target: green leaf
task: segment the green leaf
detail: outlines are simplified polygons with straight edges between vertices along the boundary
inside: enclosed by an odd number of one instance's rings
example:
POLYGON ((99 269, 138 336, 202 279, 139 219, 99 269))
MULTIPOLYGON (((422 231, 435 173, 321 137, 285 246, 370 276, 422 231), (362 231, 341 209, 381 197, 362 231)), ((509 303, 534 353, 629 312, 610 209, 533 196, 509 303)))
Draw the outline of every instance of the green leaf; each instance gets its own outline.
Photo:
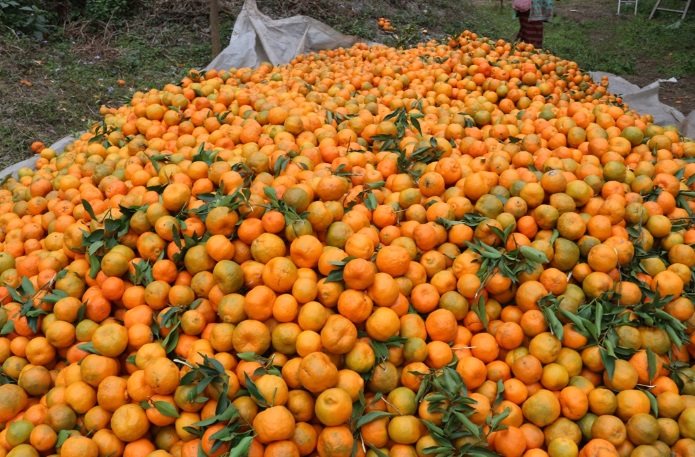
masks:
POLYGON ((579 316, 564 309, 560 309, 561 314, 571 321, 580 333, 581 333, 585 336, 589 336, 588 332, 584 325, 584 320, 579 316))
POLYGON ((586 320, 584 322, 584 326, 594 340, 597 341, 599 340, 599 335, 598 330, 593 322, 586 320))
POLYGON ((557 229, 553 229, 553 231, 550 239, 549 242, 551 246, 553 245, 555 241, 559 238, 560 234, 560 233, 557 229))
POLYGON ((483 324, 486 329, 488 326, 485 303, 482 295, 477 299, 479 300, 474 301, 473 306, 474 311, 479 318, 483 324))
POLYGON ((0 335, 6 335, 14 331, 15 327, 14 325, 14 321, 10 319, 8 319, 8 320, 3 326, 1 330, 0 328, 0 335))
POLYGON ((33 296, 35 294, 35 290, 33 285, 30 279, 26 276, 25 275, 22 279, 21 284, 22 289, 25 294, 29 297, 33 296))
POLYGON ((541 251, 537 249, 530 246, 521 246, 519 249, 521 253, 526 259, 536 263, 543 264, 548 263, 548 260, 545 254, 541 251))
POLYGON ((168 402, 162 401, 156 401, 152 404, 157 410, 158 412, 167 417, 178 418, 179 414, 175 406, 168 402))
MULTIPOLYGON (((508 235, 503 231, 496 227, 492 226, 488 226, 488 227, 492 233, 496 236, 504 243, 506 243, 508 235)), ((507 228, 512 228, 513 226, 511 225, 507 228)))
POLYGON ((259 361, 259 357, 256 353, 251 351, 247 351, 247 352, 238 353, 236 356, 242 360, 249 362, 255 361, 259 361))
POLYGON ((221 419, 217 416, 213 416, 206 419, 199 421, 198 421, 193 424, 196 427, 206 427, 221 421, 221 419))
POLYGON ((242 457, 247 455, 254 437, 255 436, 247 436, 242 438, 240 442, 229 451, 229 457, 242 457))
POLYGON ((96 221, 98 220, 90 203, 84 199, 81 200, 82 204, 84 208, 87 212, 91 218, 91 219, 96 221))
MULTIPOLYGON (((218 415, 219 421, 228 421, 232 419, 234 416, 239 414, 238 409, 232 404, 228 404, 228 406, 218 415)), ((224 402, 219 402, 218 405, 222 403, 224 402)))
POLYGON ((80 322, 85 319, 84 318, 86 311, 87 302, 83 302, 79 309, 78 308, 77 318, 77 322, 80 322))
POLYGON ((606 352, 609 357, 617 359, 618 357, 615 352, 615 346, 612 340, 608 338, 607 337, 604 341, 604 347, 606 352))
POLYGON ((95 279, 97 275, 101 268, 101 267, 99 259, 94 256, 89 256, 90 269, 89 274, 90 278, 95 279))
POLYGON ((604 309, 603 305, 600 302, 595 308, 595 317, 594 324, 596 328, 595 332, 598 336, 602 333, 602 329, 604 309))
POLYGON ((180 385, 188 385, 192 384, 197 376, 197 372, 195 371, 190 371, 184 375, 180 380, 180 385))
POLYGON ((20 296, 18 292, 15 288, 8 286, 7 287, 8 292, 13 300, 14 301, 20 303, 24 301, 20 296))
POLYGON ((57 289, 55 289, 49 294, 43 297, 42 300, 43 301, 48 303, 53 304, 57 303, 60 299, 67 297, 68 295, 65 291, 57 289))
POLYGON ((80 344, 76 347, 81 350, 92 354, 102 355, 94 348, 94 347, 92 342, 91 341, 86 343, 80 344))
POLYGON ((193 426, 183 426, 184 430, 200 438, 203 434, 204 432, 198 428, 193 426))
POLYGON ((246 381, 246 387, 249 393, 254 400, 261 405, 266 405, 268 404, 264 397, 258 388, 255 383, 249 376, 247 373, 244 373, 246 381))
POLYGON ((326 276, 325 282, 341 282, 343 279, 343 269, 341 268, 337 268, 339 269, 332 270, 327 277, 326 276))
POLYGON ((180 335, 178 329, 180 325, 180 321, 178 321, 164 339, 162 343, 167 354, 173 352, 179 340, 180 335))
POLYGON ((658 417, 658 405, 657 400, 653 393, 648 390, 643 390, 643 391, 647 396, 649 398, 650 406, 652 412, 655 417, 658 417))
POLYGON ((666 327, 665 325, 665 330, 667 333, 672 342, 677 346, 681 346, 683 342, 683 338, 681 338, 679 334, 673 329, 671 325, 667 325, 666 327))
POLYGON ((538 304, 547 322, 552 334, 553 334, 560 340, 562 340, 564 336, 564 328, 562 323, 557 316, 558 305, 556 297, 551 293, 549 296, 541 298, 538 304))
POLYGON ((91 256, 95 256, 96 252, 103 247, 104 247, 104 242, 102 241, 94 241, 89 247, 87 251, 87 253, 91 256))
POLYGON ((648 366, 649 384, 653 381, 657 374, 657 365, 656 354, 649 348, 647 348, 646 351, 648 366))
POLYGON ((214 442, 212 448, 213 452, 220 448, 225 442, 231 441, 234 437, 233 431, 230 428, 224 427, 209 437, 214 442))
POLYGON ((690 218, 695 218, 695 214, 690 207, 684 195, 683 196, 681 192, 676 198, 677 206, 685 210, 690 218))
POLYGON ((367 183, 367 186, 371 189, 376 189, 384 187, 386 183, 385 181, 381 180, 382 181, 377 181, 369 183, 367 183))
POLYGON ((263 190, 264 190, 264 194, 270 199, 273 200, 277 200, 277 194, 274 188, 270 186, 266 186, 263 190))
POLYGON ((430 433, 436 436, 442 436, 445 434, 444 430, 439 427, 430 421, 428 420, 421 420, 422 424, 423 423, 430 433))
POLYGON ((384 417, 391 417, 395 414, 384 411, 372 411, 362 416, 356 423, 354 427, 359 428, 364 425, 371 422, 384 417))
POLYGON ((273 168, 274 176, 277 177, 284 171, 287 166, 287 165, 291 160, 288 156, 284 155, 279 157, 278 157, 274 164, 273 168))
POLYGON ((477 438, 480 438, 481 431, 479 427, 472 422, 466 415, 458 411, 453 411, 456 418, 460 421, 462 426, 467 430, 474 436, 477 438))
POLYGON ((492 451, 481 446, 474 446, 467 450, 467 455, 474 457, 499 457, 499 454, 492 451))
POLYGON ((669 367, 670 372, 669 377, 676 383, 679 392, 683 392, 682 391, 685 386, 685 382, 684 381, 679 374, 681 373, 678 369, 669 367))
POLYGON ((61 447, 64 442, 71 436, 72 436, 73 432, 72 430, 59 430, 56 444, 56 448, 57 448, 61 447))
POLYGON ((371 193, 369 193, 364 200, 365 207, 371 211, 373 211, 377 208, 378 204, 378 203, 375 196, 371 193))
POLYGON ((607 373, 609 379, 612 379, 614 374, 615 368, 615 362, 616 358, 612 357, 608 354, 604 348, 600 347, 599 351, 602 362, 606 370, 606 375, 607 373))
POLYGON ((490 419, 489 424, 492 431, 499 430, 501 422, 507 418, 511 412, 511 408, 507 407, 500 413, 495 415, 494 417, 488 416, 490 419))
POLYGON ((504 390, 505 390, 503 381, 501 379, 497 381, 497 392, 493 405, 497 405, 498 404, 502 401, 504 400, 504 390))

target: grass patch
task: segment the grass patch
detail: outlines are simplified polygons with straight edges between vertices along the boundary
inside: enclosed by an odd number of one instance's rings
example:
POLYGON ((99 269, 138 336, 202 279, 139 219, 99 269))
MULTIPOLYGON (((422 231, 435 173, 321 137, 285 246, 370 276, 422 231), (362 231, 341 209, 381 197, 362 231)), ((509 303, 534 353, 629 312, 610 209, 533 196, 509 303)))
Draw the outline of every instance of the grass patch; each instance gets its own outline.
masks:
MULTIPOLYGON (((546 44, 553 53, 575 61, 583 68, 590 70, 599 70, 624 75, 634 75, 645 70, 644 63, 665 76, 683 77, 695 73, 695 51, 692 46, 685 45, 684 39, 695 36, 695 21, 692 14, 683 21, 679 21, 680 16, 672 13, 658 12, 653 19, 647 19, 656 1, 642 1, 639 5, 638 14, 633 16, 628 8, 618 17, 615 12, 586 20, 560 16, 547 27, 547 37, 546 44)), ((567 9, 582 9, 582 3, 578 0, 569 0, 567 9)), ((614 6, 614 2, 608 3, 601 1, 597 7, 602 8, 614 6)))
MULTIPOLYGON (((560 17, 547 27, 547 37, 544 44, 555 54, 561 56, 573 56, 568 58, 577 62, 580 68, 587 70, 599 70, 617 74, 633 74, 635 70, 636 59, 626 48, 604 46, 601 52, 596 52, 597 40, 591 38, 603 26, 594 22, 584 22, 576 23, 560 17)), ((611 38, 602 38, 601 41, 609 41, 611 38)))

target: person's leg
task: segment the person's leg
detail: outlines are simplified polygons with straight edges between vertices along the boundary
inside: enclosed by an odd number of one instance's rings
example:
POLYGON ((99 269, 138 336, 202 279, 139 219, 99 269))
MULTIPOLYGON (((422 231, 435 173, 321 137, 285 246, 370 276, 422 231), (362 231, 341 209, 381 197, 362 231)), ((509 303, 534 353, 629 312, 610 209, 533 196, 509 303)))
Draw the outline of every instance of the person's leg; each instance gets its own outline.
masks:
POLYGON ((542 48, 543 44, 543 39, 544 21, 531 21, 527 23, 525 41, 534 45, 534 47, 538 49, 542 48))
POLYGON ((516 37, 516 40, 524 42, 528 42, 528 35, 527 31, 529 24, 529 11, 525 12, 517 12, 517 16, 519 20, 520 25, 520 29, 516 37))

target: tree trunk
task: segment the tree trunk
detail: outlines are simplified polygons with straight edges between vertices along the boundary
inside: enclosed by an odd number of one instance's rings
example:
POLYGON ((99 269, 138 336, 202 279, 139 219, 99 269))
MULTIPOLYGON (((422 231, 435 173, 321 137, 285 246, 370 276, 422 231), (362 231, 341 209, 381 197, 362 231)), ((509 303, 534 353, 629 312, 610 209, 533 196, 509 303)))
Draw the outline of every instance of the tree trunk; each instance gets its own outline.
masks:
POLYGON ((221 44, 219 26, 219 5, 218 0, 210 0, 210 30, 211 34, 212 54, 213 60, 221 51, 221 44))

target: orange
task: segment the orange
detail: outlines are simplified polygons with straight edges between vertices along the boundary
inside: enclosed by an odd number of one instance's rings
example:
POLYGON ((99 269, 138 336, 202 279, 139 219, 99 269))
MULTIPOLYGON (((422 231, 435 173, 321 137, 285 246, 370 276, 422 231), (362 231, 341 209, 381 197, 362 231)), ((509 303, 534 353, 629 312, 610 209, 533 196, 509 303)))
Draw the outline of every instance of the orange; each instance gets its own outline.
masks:
POLYGON ((61 455, 73 457, 83 456, 88 457, 98 457, 99 451, 97 444, 92 440, 86 437, 80 436, 72 436, 63 442, 61 449, 61 455))
POLYGON ((117 438, 125 442, 135 441, 145 435, 149 428, 149 422, 144 410, 138 404, 128 404, 120 407, 114 412, 110 422, 112 430, 117 438))
POLYGON ((380 272, 389 274, 393 277, 401 276, 405 274, 410 263, 410 256, 405 248, 397 246, 386 246, 377 252, 376 261, 376 267, 380 272))
POLYGON ((400 415, 394 417, 389 421, 388 428, 389 437, 395 442, 401 444, 414 444, 420 437, 420 422, 414 415, 400 415))
POLYGON ((262 354, 269 348, 271 339, 269 329, 259 321, 251 320, 244 320, 237 325, 233 332, 232 339, 234 350, 238 352, 255 352, 258 354, 262 354))
POLYGON ((374 265, 372 262, 358 258, 349 261, 343 268, 343 281, 348 288, 358 290, 364 290, 371 286, 374 281, 376 270, 374 265))
POLYGON ((348 426, 330 426, 324 428, 319 434, 317 444, 317 450, 320 455, 329 455, 337 457, 348 457, 351 455, 353 448, 353 436, 348 426))
MULTIPOLYGON (((358 333, 354 324, 348 319, 338 314, 328 317, 320 333, 321 341, 324 348, 329 352, 335 354, 344 354, 350 351, 358 337, 358 333)), ((381 308, 387 311, 392 311, 385 308, 381 308)))
POLYGON ((617 405, 616 414, 620 419, 625 421, 634 414, 643 413, 648 413, 650 409, 649 399, 645 393, 641 391, 632 389, 633 390, 623 390, 617 394, 617 405))
POLYGON ((296 265, 301 268, 312 268, 316 267, 323 251, 323 248, 320 242, 314 237, 307 235, 302 235, 295 239, 290 246, 290 256, 295 264, 296 265))
POLYGON ((534 356, 530 354, 526 354, 514 360, 512 366, 512 370, 516 378, 520 379, 523 382, 528 385, 540 381, 542 374, 542 366, 540 361, 534 356))
POLYGON ((276 292, 282 293, 290 291, 294 282, 298 279, 296 267, 292 261, 283 257, 275 257, 266 264, 262 274, 263 280, 265 284, 276 292))
POLYGON ((319 352, 313 352, 304 357, 301 361, 298 368, 299 369, 298 376, 303 387, 313 393, 319 393, 336 385, 338 381, 338 370, 326 354, 319 352))
POLYGON ((273 441, 286 440, 291 439, 294 433, 295 421, 289 410, 283 406, 273 406, 263 411, 259 412, 253 420, 253 427, 257 434, 259 440, 263 443, 268 443, 273 441))
POLYGON ((487 370, 485 364, 480 359, 473 357, 464 357, 457 362, 456 369, 466 385, 470 389, 475 389, 482 385, 487 378, 487 370))
POLYGON ((315 409, 316 416, 325 426, 336 426, 347 423, 351 416, 352 412, 352 400, 348 392, 340 388, 329 388, 320 393, 316 400, 315 409))
POLYGON ((281 406, 286 404, 288 400, 289 394, 287 383, 279 376, 268 374, 260 376, 255 382, 256 386, 268 405, 281 406))
POLYGON ((366 321, 369 316, 371 315, 373 307, 373 302, 366 293, 357 290, 349 289, 342 292, 339 297, 337 306, 339 313, 347 318, 354 323, 360 323, 366 321))
POLYGON ((522 405, 522 409, 524 417, 536 426, 542 427, 555 421, 559 416, 561 412, 560 403, 553 393, 544 389, 542 389, 529 397, 522 405))
POLYGON ((152 360, 145 366, 144 373, 144 381, 155 393, 162 394, 169 394, 173 392, 178 385, 179 377, 179 370, 175 363, 165 357, 161 357, 152 360))
POLYGON ((365 328, 368 335, 375 340, 385 342, 390 338, 397 335, 400 329, 400 320, 396 312, 389 308, 383 307, 378 307, 366 321, 365 328))
POLYGON ((494 438, 494 447, 496 452, 505 457, 517 457, 522 455, 526 449, 527 445, 526 439, 523 433, 518 427, 511 426, 504 430, 495 433, 494 438))

